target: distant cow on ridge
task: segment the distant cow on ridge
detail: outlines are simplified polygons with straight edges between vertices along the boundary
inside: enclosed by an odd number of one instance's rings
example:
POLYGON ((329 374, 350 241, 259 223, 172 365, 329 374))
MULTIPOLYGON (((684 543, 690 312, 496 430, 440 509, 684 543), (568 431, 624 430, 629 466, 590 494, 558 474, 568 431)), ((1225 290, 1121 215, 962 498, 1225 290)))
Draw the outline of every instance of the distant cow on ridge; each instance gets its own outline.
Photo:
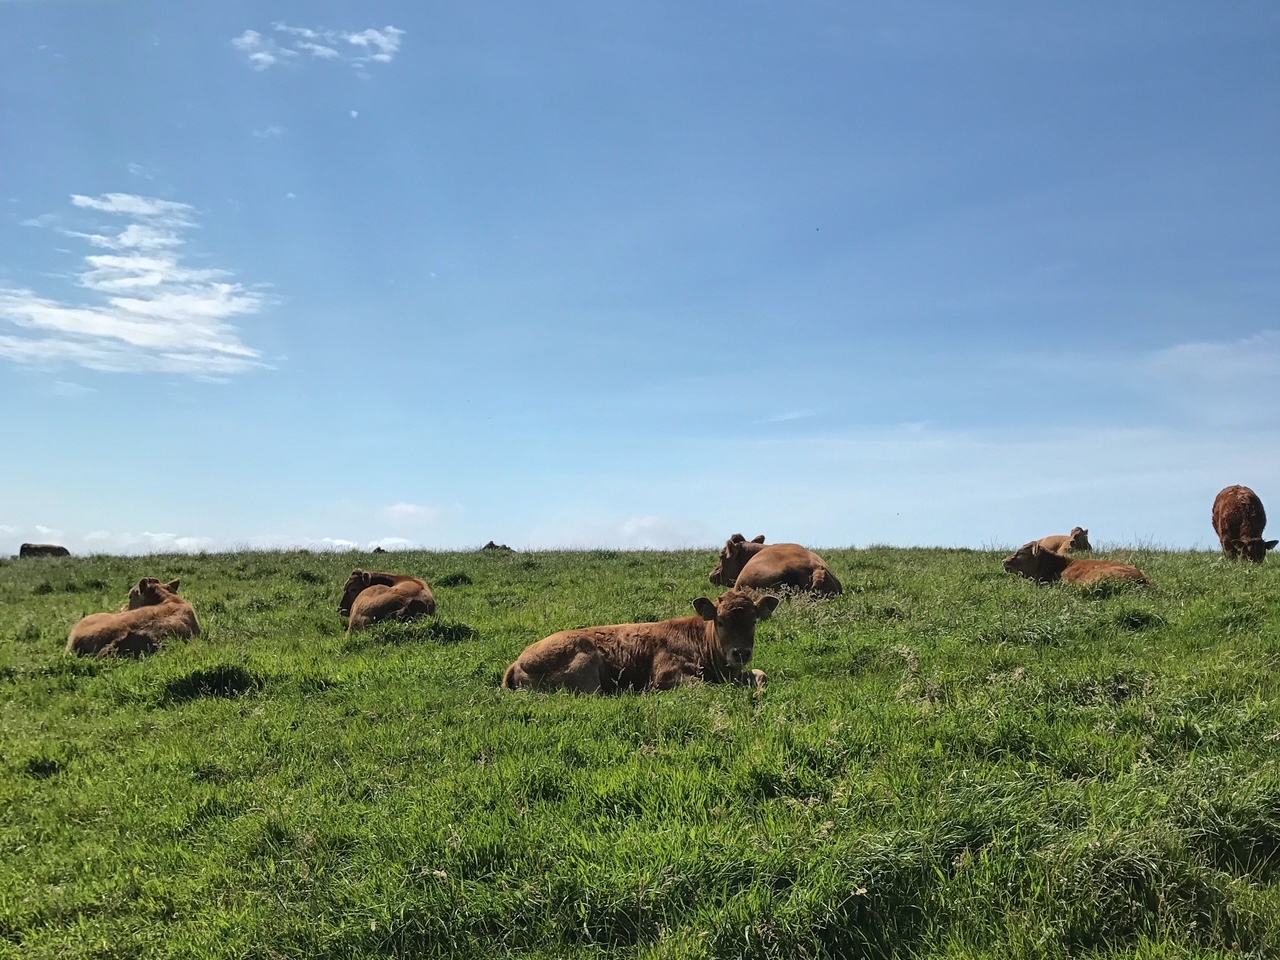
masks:
POLYGON ((1262 536, 1266 523, 1266 515, 1261 500, 1251 488, 1240 485, 1231 485, 1219 492, 1214 501, 1212 513, 1213 527, 1219 538, 1223 554, 1230 558, 1244 557, 1255 563, 1263 563, 1266 553, 1277 546, 1278 540, 1263 541, 1262 536))
POLYGON ((435 614, 436 602, 426 581, 410 576, 355 569, 346 581, 339 607, 339 614, 349 617, 348 632, 358 632, 378 622, 388 620, 407 621, 435 614))
POLYGON ((1077 526, 1073 528, 1069 535, 1056 535, 1041 538, 1038 542, 1041 547, 1052 550, 1057 553, 1066 555, 1078 551, 1091 551, 1092 547, 1088 540, 1088 530, 1077 526))
POLYGON ((180 580, 164 583, 155 578, 143 578, 131 589, 126 608, 120 611, 92 614, 79 621, 69 634, 67 651, 81 655, 102 658, 113 656, 140 656, 155 652, 162 647, 165 639, 173 637, 185 639, 201 634, 201 629, 192 606, 177 593, 180 580))
POLYGON ((1108 560, 1076 560, 1043 547, 1035 540, 1024 545, 1002 561, 1004 569, 1043 584, 1062 580, 1073 583, 1088 584, 1105 579, 1129 580, 1148 585, 1150 581, 1137 567, 1108 560))
POLYGON ((52 544, 42 544, 24 543, 20 545, 19 558, 56 557, 70 557, 70 552, 65 546, 52 544))
POLYGON ((765 545, 763 534, 748 542, 741 534, 734 534, 726 543, 720 554, 720 561, 708 578, 716 585, 762 590, 789 589, 827 595, 840 595, 843 587, 821 557, 799 544, 789 543, 765 545))
POLYGON ((480 549, 483 551, 515 552, 512 548, 505 544, 499 544, 492 540, 490 540, 480 549))
POLYGON ((591 627, 562 631, 529 645, 506 671, 501 685, 507 689, 566 690, 582 693, 615 693, 625 690, 664 690, 692 682, 729 682, 760 688, 768 679, 763 671, 747 668, 752 658, 757 621, 767 619, 780 601, 773 595, 756 598, 732 589, 715 601, 701 596, 692 602, 699 616, 658 622, 591 627))

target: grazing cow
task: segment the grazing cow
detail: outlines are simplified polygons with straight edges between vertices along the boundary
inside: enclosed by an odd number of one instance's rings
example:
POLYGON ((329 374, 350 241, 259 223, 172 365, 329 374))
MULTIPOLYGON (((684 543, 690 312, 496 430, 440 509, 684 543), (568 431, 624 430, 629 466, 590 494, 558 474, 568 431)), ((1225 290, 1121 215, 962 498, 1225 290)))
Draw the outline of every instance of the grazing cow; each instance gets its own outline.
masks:
POLYGON ((1262 534, 1267 521, 1262 502, 1252 489, 1241 485, 1231 485, 1219 492, 1214 501, 1212 513, 1212 524, 1219 538, 1223 554, 1229 558, 1246 558, 1255 563, 1262 563, 1268 551, 1274 549, 1280 541, 1275 540, 1263 541, 1262 534))
POLYGON ((720 553, 720 562, 708 577, 711 583, 724 586, 762 590, 789 589, 828 595, 840 595, 843 587, 821 557, 799 544, 789 543, 765 545, 763 534, 748 542, 741 534, 733 534, 720 553))
POLYGON ((1031 541, 1003 560, 1004 569, 1043 584, 1063 580, 1074 583, 1087 584, 1106 579, 1130 580, 1151 586, 1150 580, 1136 567, 1108 560, 1077 560, 1043 547, 1039 542, 1031 541))
POLYGON ((381 546, 376 546, 371 552, 375 554, 382 554, 389 552, 381 546))
POLYGON ((126 607, 120 611, 92 614, 82 619, 70 632, 67 647, 68 652, 100 658, 112 656, 140 656, 156 652, 170 636, 185 639, 201 634, 201 629, 192 606, 178 594, 179 579, 165 584, 154 578, 143 578, 131 589, 126 607))
POLYGON ((1076 551, 1091 551, 1092 547, 1088 540, 1088 530, 1077 526, 1073 528, 1069 535, 1057 535, 1041 538, 1038 542, 1041 547, 1066 555, 1076 551))
POLYGON ((52 544, 44 544, 22 543, 20 547, 19 558, 56 557, 70 557, 70 552, 65 546, 52 544))
POLYGON ((380 572, 371 572, 355 569, 346 582, 338 613, 349 618, 348 632, 358 632, 376 623, 387 620, 407 621, 435 614, 436 603, 428 584, 419 578, 380 572))
POLYGON ((561 631, 530 645, 506 671, 501 685, 507 689, 566 690, 582 693, 614 693, 625 690, 665 690, 690 682, 729 682, 760 688, 768 679, 762 670, 747 668, 752 656, 757 621, 767 619, 780 601, 773 595, 756 598, 732 589, 715 601, 701 596, 692 602, 699 616, 651 623, 612 625, 561 631))
POLYGON ((492 540, 490 540, 480 549, 484 551, 516 552, 506 544, 498 544, 492 540))

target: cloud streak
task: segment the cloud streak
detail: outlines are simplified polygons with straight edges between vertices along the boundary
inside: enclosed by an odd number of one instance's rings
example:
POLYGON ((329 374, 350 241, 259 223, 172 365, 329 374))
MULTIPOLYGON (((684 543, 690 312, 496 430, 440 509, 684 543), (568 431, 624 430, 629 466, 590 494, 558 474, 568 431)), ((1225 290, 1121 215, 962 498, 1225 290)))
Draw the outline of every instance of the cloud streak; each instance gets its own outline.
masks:
POLYGON ((278 22, 272 24, 273 36, 249 28, 230 42, 233 48, 245 55, 249 63, 255 70, 262 71, 283 63, 301 63, 308 59, 347 64, 361 69, 372 63, 390 63, 400 51, 404 31, 393 26, 370 28, 357 32, 300 27, 278 22))
MULTIPOLYGON (((0 357, 24 364, 56 366, 70 364, 107 372, 165 372, 217 378, 263 367, 259 352, 243 344, 230 319, 259 313, 265 302, 264 296, 234 281, 228 270, 190 267, 180 259, 186 232, 196 226, 196 211, 188 204, 122 193, 94 196, 72 195, 71 204, 78 209, 127 220, 122 228, 97 232, 59 230, 64 235, 84 241, 96 252, 84 256, 75 284, 88 294, 75 303, 55 299, 25 288, 0 286, 0 357)), ((48 226, 47 218, 38 218, 32 226, 48 226)))

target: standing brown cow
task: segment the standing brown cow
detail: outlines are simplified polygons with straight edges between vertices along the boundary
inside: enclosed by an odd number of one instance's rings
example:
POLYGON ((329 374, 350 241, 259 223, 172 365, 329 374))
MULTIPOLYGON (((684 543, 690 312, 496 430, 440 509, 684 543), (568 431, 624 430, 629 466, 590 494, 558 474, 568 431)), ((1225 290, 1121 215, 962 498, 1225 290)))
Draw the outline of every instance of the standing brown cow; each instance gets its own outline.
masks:
POLYGON ((65 546, 52 544, 43 544, 23 543, 20 547, 19 558, 56 557, 70 557, 70 552, 65 546))
POLYGON ((692 602, 699 616, 651 623, 612 625, 561 631, 529 645, 506 671, 501 685, 507 689, 568 690, 583 693, 614 693, 624 690, 664 690, 695 681, 728 682, 760 688, 768 679, 762 670, 747 669, 752 657, 757 621, 769 618, 779 602, 773 595, 757 598, 731 589, 714 602, 702 596, 692 602))
POLYGON ((142 578, 130 591, 127 607, 119 612, 106 612, 89 615, 78 622, 68 636, 67 651, 81 655, 102 658, 113 656, 140 656, 158 651, 166 638, 175 637, 186 639, 201 634, 201 629, 192 606, 177 594, 180 580, 164 583, 155 578, 142 578))
POLYGON ((1229 558, 1244 557, 1255 563, 1263 563, 1267 552, 1277 546, 1278 540, 1263 541, 1262 536, 1266 523, 1266 515, 1261 500, 1251 488, 1240 485, 1231 485, 1219 492, 1214 501, 1212 513, 1213 527, 1219 538, 1223 554, 1229 558))
POLYGON ((842 594, 842 585, 820 556, 799 544, 789 543, 765 545, 763 534, 748 542, 741 534, 733 534, 720 553, 720 562, 708 577, 711 583, 726 586, 762 590, 789 589, 827 595, 842 594))

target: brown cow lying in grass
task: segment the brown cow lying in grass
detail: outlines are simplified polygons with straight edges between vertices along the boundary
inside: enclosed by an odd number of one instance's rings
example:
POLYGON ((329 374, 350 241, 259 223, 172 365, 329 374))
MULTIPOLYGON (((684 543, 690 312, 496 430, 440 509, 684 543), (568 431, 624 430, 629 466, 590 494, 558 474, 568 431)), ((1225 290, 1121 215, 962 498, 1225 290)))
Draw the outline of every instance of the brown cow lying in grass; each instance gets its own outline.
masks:
POLYGON ((840 595, 843 587, 821 557, 799 544, 789 543, 765 545, 763 534, 748 542, 741 534, 733 534, 720 553, 720 561, 709 577, 711 583, 724 586, 762 590, 789 589, 827 595, 840 595))
POLYGON ((348 632, 358 632, 378 622, 388 620, 407 621, 435 614, 436 603, 428 584, 419 578, 380 572, 372 572, 355 569, 346 582, 339 607, 339 614, 349 617, 348 632))
POLYGON ((70 552, 66 547, 54 544, 42 544, 24 543, 20 545, 19 558, 56 557, 70 557, 70 552))
POLYGON ((1240 485, 1231 485, 1219 492, 1213 504, 1212 519, 1213 526, 1219 538, 1223 554, 1229 558, 1246 558, 1255 563, 1263 563, 1267 552, 1275 548, 1280 541, 1275 540, 1265 541, 1261 537, 1266 524, 1265 510, 1259 497, 1250 488, 1240 485))
POLYGON ((1108 560, 1076 560, 1048 549, 1033 541, 1024 545, 1003 561, 1004 569, 1009 572, 1016 573, 1040 583, 1049 583, 1061 580, 1082 584, 1088 584, 1107 579, 1128 580, 1150 585, 1150 580, 1136 567, 1108 560))
POLYGON ((780 601, 774 596, 756 598, 732 589, 714 602, 702 596, 692 602, 699 616, 658 622, 591 627, 558 632, 528 646, 506 672, 501 685, 507 689, 568 690, 581 693, 614 693, 624 690, 666 690, 692 681, 729 682, 760 688, 768 679, 762 670, 747 668, 752 656, 757 621, 767 619, 780 601))
POLYGON ((165 584, 154 578, 143 578, 131 589, 126 607, 119 612, 95 613, 84 618, 71 630, 67 645, 68 652, 101 658, 112 656, 140 656, 153 653, 160 649, 167 638, 174 637, 185 639, 201 634, 201 629, 192 606, 177 594, 180 580, 165 584))
POLYGON ((1092 547, 1088 540, 1088 530, 1077 526, 1073 528, 1069 535, 1057 535, 1041 538, 1038 542, 1040 546, 1060 554, 1066 555, 1076 551, 1091 551, 1092 547))

